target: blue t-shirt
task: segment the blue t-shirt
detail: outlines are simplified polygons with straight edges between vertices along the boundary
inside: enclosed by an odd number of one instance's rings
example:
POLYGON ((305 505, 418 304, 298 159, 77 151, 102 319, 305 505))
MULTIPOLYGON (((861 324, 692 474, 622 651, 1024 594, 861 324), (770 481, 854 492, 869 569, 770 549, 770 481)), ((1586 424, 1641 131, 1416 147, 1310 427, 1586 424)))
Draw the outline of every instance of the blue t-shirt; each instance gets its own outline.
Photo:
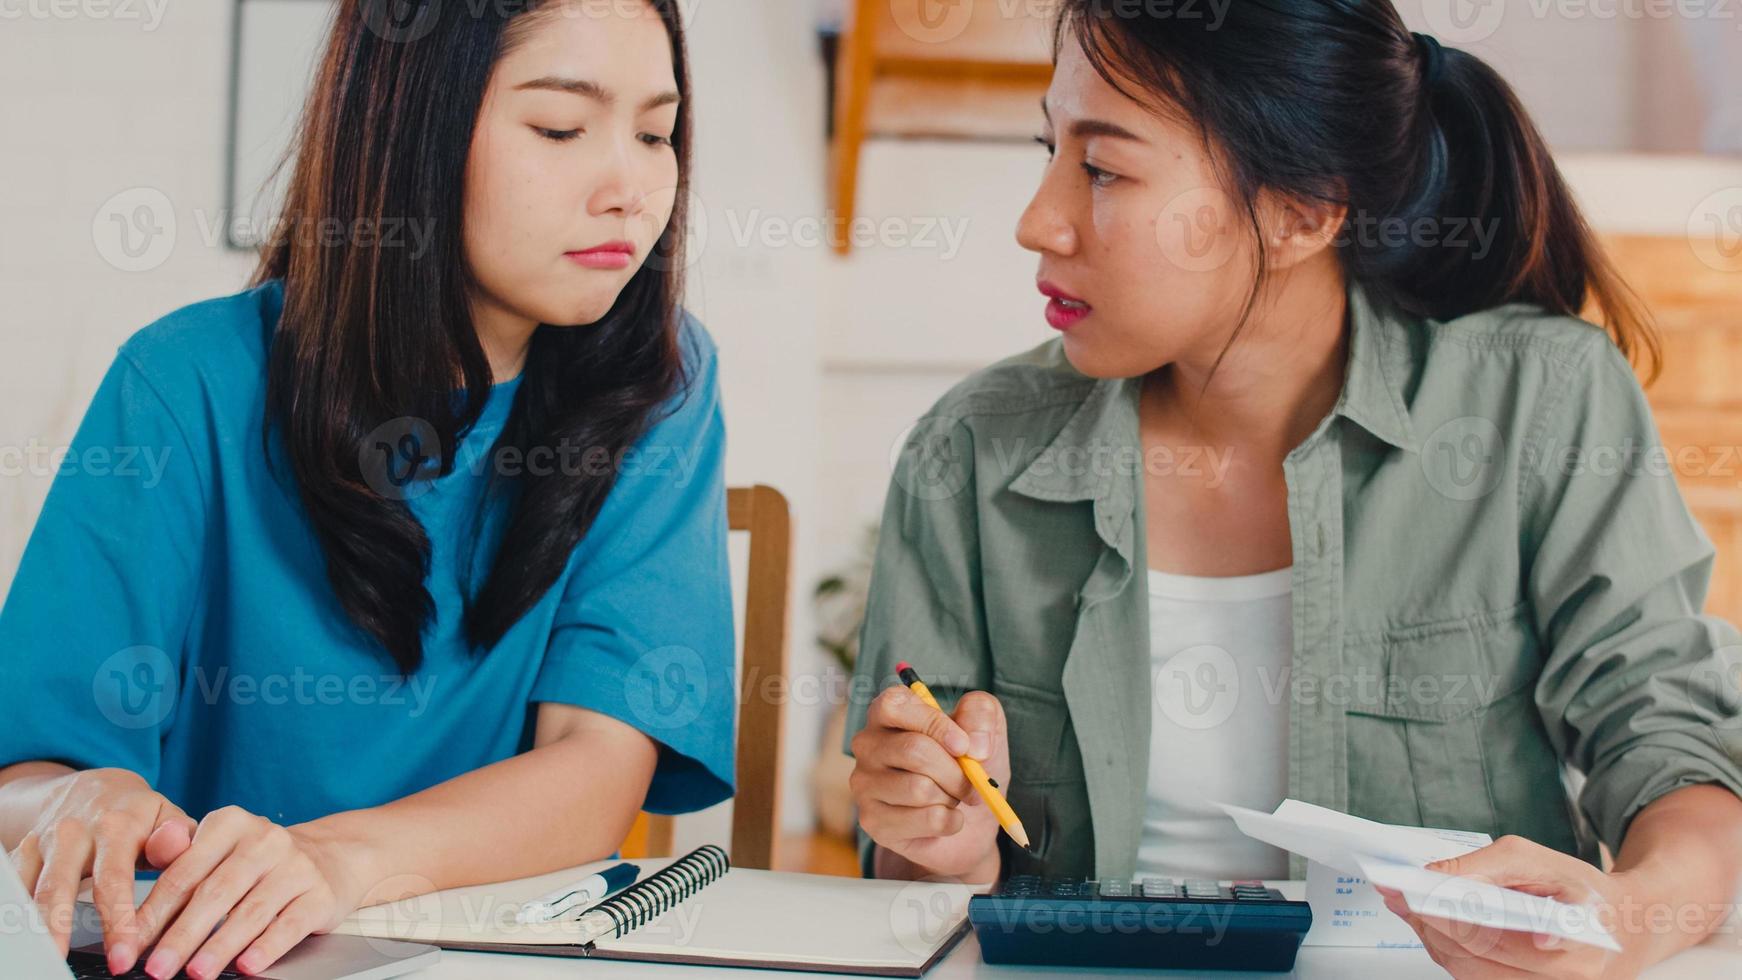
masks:
POLYGON ((508 416, 519 379, 494 385, 483 417, 463 439, 452 473, 403 493, 432 540, 428 587, 436 604, 419 671, 403 678, 379 644, 353 625, 337 603, 275 429, 271 468, 263 455, 266 353, 283 301, 282 283, 273 281, 245 292, 188 306, 143 329, 122 346, 57 472, 0 617, 0 765, 36 759, 134 770, 196 818, 231 803, 285 825, 391 801, 530 748, 537 702, 573 704, 623 720, 660 742, 658 767, 643 808, 660 813, 688 812, 722 801, 732 793, 735 649, 723 477, 724 437, 714 346, 700 324, 685 316, 682 343, 692 383, 623 459, 617 483, 559 579, 494 648, 479 656, 462 639, 462 589, 489 567, 502 522, 486 517, 477 533, 474 507, 488 477, 487 455, 508 416))

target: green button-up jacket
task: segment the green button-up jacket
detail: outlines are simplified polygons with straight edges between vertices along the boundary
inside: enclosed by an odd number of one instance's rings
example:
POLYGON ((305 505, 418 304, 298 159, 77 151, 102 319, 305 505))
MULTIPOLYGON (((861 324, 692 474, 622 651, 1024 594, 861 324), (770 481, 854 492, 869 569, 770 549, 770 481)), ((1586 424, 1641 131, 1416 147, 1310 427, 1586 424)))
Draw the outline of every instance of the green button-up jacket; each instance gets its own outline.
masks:
MULTIPOLYGON (((1225 715, 1227 697, 1263 697, 1288 714, 1288 795, 1380 821, 1518 835, 1597 863, 1599 840, 1616 850, 1633 814, 1681 785, 1714 781, 1742 794, 1742 638, 1729 622, 1702 613, 1714 549, 1684 504, 1636 375, 1600 327, 1516 304, 1442 323, 1400 313, 1351 284, 1347 370, 1339 402, 1285 461, 1292 552, 1293 661, 1285 682, 1241 691, 1236 675, 1205 678, 1202 705, 1225 715)), ((1007 795, 1034 840, 1035 856, 1005 845, 1005 871, 1129 878, 1141 833, 1157 679, 1151 673, 1144 496, 1145 474, 1185 475, 1214 461, 1143 453, 1136 414, 1141 379, 1093 380, 1071 369, 1057 340, 973 375, 945 396, 906 439, 886 502, 849 717, 848 740, 863 726, 870 693, 892 682, 896 661, 912 660, 947 709, 965 690, 990 690, 1006 710, 1013 769, 1007 795)))

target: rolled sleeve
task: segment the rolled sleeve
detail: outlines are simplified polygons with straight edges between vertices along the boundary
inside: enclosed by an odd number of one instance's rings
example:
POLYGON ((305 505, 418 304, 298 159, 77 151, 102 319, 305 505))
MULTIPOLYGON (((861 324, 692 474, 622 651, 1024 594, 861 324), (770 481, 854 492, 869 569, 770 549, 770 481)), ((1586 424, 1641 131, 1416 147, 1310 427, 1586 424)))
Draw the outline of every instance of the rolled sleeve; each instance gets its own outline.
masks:
MULTIPOLYGON (((870 703, 882 689, 894 683, 895 665, 911 658, 945 711, 950 711, 965 692, 990 686, 991 665, 983 611, 973 473, 974 445, 968 428, 941 405, 917 425, 900 455, 887 494, 873 567, 846 723, 843 751, 852 755, 851 740, 865 725, 870 703)), ((862 875, 873 878, 873 843, 861 828, 857 833, 862 875)))
POLYGON ((1702 613, 1715 551, 1683 501, 1642 390, 1625 360, 1605 337, 1592 345, 1559 404, 1546 411, 1532 457, 1538 492, 1528 513, 1537 540, 1530 580, 1531 601, 1549 650, 1534 696, 1556 751, 1586 777, 1577 804, 1600 840, 1618 852, 1630 822, 1640 809, 1672 790, 1697 783, 1717 783, 1742 796, 1742 696, 1738 686, 1742 637, 1730 622, 1702 613))
POLYGON ((660 745, 657 766, 643 809, 657 813, 682 813, 704 808, 732 796, 734 779, 735 637, 727 539, 724 475, 725 433, 718 388, 716 351, 699 325, 686 319, 684 339, 690 384, 676 405, 626 453, 616 484, 572 560, 576 563, 557 611, 547 652, 530 694, 531 701, 571 704, 616 718, 647 734, 660 745))

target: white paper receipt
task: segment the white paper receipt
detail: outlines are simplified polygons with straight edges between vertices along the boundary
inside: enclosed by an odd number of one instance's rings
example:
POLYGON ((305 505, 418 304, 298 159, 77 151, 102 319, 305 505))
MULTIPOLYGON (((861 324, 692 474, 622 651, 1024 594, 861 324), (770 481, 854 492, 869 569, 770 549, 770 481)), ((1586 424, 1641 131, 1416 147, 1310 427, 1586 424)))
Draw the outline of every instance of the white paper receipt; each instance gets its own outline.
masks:
POLYGON ((1407 827, 1378 823, 1290 798, 1271 813, 1218 803, 1247 835, 1308 858, 1307 898, 1315 920, 1304 941, 1308 945, 1400 948, 1422 946, 1409 925, 1386 909, 1374 883, 1400 892, 1411 909, 1419 913, 1506 930, 1543 933, 1616 951, 1621 949, 1590 909, 1424 868, 1426 864, 1472 851, 1492 842, 1488 835, 1474 832, 1407 827))

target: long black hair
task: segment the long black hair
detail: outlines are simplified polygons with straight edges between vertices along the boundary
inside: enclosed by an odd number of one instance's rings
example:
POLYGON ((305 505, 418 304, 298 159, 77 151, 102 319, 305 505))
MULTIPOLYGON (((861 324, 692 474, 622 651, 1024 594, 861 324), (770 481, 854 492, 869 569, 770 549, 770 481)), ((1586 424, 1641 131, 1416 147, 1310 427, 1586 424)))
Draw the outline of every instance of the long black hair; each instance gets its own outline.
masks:
MULTIPOLYGON (((1442 321, 1511 302, 1533 303, 1555 313, 1577 316, 1590 300, 1621 351, 1658 369, 1662 345, 1647 312, 1612 267, 1576 205, 1540 134, 1506 81, 1478 57, 1409 31, 1390 0, 1237 0, 1211 19, 1098 0, 1061 0, 1054 36, 1054 59, 1067 41, 1078 42, 1099 75, 1122 93, 1157 112, 1182 114, 1202 132, 1229 190, 1258 232, 1257 198, 1261 190, 1348 208, 1349 220, 1335 242, 1345 274, 1410 313, 1442 321), (1473 234, 1456 244, 1448 219, 1493 233, 1492 243, 1475 248, 1473 234), (1363 233, 1379 220, 1391 228, 1436 227, 1433 237, 1363 233)), ((1264 287, 1264 242, 1255 234, 1260 271, 1241 318, 1248 319, 1264 287)))
MULTIPOLYGON (((384 0, 341 0, 287 162, 294 158, 280 227, 264 247, 252 282, 283 279, 284 303, 269 355, 266 433, 280 430, 299 495, 322 551, 329 581, 344 612, 408 674, 419 668, 435 602, 426 586, 431 542, 405 500, 365 472, 371 433, 397 419, 419 419, 414 435, 439 447, 439 474, 452 472, 459 443, 481 416, 493 377, 469 312, 470 278, 462 237, 464 175, 477 119, 494 66, 557 1, 478 4, 416 0, 402 10, 384 0), (428 222, 429 253, 286 232, 287 223, 320 221, 326 228, 411 221, 428 222)), ((569 460, 579 454, 615 460, 653 424, 657 409, 686 385, 679 343, 680 296, 690 167, 690 83, 678 0, 645 0, 667 26, 680 102, 674 136, 679 178, 672 218, 653 251, 600 323, 581 328, 538 327, 510 415, 492 453, 522 459, 536 446, 569 460)), ((488 499, 507 498, 507 517, 487 579, 467 597, 464 630, 475 651, 486 651, 550 589, 601 508, 617 474, 611 466, 525 468, 510 481, 493 465, 488 499)))

